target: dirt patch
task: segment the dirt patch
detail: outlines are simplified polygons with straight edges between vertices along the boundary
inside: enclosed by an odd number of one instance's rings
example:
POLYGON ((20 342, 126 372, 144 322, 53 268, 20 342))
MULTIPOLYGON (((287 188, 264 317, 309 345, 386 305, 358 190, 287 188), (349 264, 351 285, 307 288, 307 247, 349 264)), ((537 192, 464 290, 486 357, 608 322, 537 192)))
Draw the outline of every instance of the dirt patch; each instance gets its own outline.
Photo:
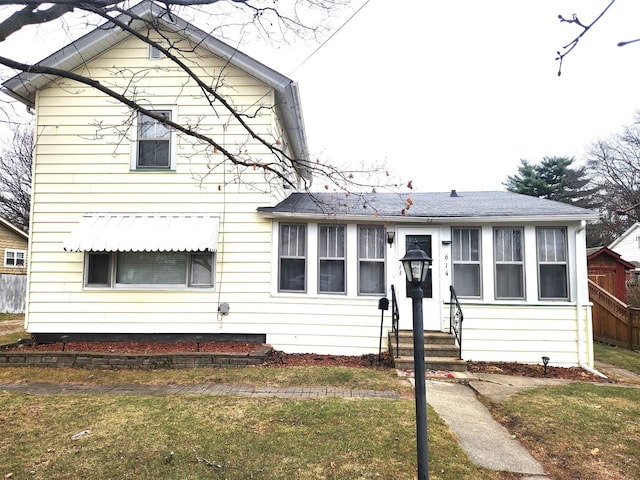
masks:
POLYGON ((611 379, 600 377, 578 367, 567 368, 547 366, 546 373, 543 365, 534 365, 514 363, 492 362, 469 362, 467 365, 468 372, 474 373, 502 374, 507 375, 538 378, 553 378, 603 383, 614 383, 611 379))

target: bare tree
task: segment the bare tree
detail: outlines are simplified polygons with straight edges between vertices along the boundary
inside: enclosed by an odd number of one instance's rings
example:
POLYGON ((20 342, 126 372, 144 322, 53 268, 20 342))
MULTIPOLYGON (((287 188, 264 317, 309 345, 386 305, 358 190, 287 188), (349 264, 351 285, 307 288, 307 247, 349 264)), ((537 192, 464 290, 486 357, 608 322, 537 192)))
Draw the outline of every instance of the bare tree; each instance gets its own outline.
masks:
MULTIPOLYGON (((243 148, 229 149, 220 138, 195 123, 186 124, 166 117, 150 108, 136 92, 133 78, 129 89, 92 79, 89 72, 48 65, 42 62, 34 64, 28 63, 17 57, 0 56, 0 64, 15 71, 72 80, 96 90, 127 106, 131 112, 131 118, 140 113, 166 125, 172 130, 185 137, 200 151, 215 152, 217 156, 212 157, 212 166, 224 163, 237 167, 237 171, 256 170, 263 171, 268 177, 293 187, 300 187, 289 173, 293 170, 297 171, 303 180, 302 188, 309 189, 313 177, 332 190, 345 191, 368 189, 393 183, 380 167, 381 174, 371 179, 372 169, 367 170, 365 176, 357 176, 367 169, 357 168, 350 170, 310 159, 305 145, 294 154, 277 140, 256 132, 248 119, 259 114, 261 109, 274 107, 258 103, 251 109, 239 109, 222 91, 225 86, 223 78, 213 83, 200 78, 194 65, 187 60, 181 48, 169 39, 159 20, 172 21, 176 14, 189 18, 197 18, 207 25, 207 32, 223 36, 234 30, 252 38, 258 37, 271 41, 289 41, 293 38, 317 38, 322 29, 321 21, 350 0, 293 0, 289 2, 275 2, 271 0, 172 0, 154 4, 159 13, 153 18, 138 16, 132 12, 129 1, 104 0, 87 2, 74 0, 34 1, 12 1, 0 0, 0 6, 13 7, 12 13, 0 21, 0 43, 24 28, 36 28, 42 24, 58 20, 65 16, 82 14, 87 25, 98 25, 102 21, 101 29, 119 29, 130 34, 152 46, 196 83, 202 95, 211 107, 213 115, 230 117, 229 123, 244 130, 248 141, 259 143, 271 153, 271 158, 252 156, 243 148)), ((97 136, 102 125, 96 125, 97 136)))
POLYGON ((28 232, 29 226, 30 204, 32 171, 33 131, 30 126, 18 127, 14 132, 13 139, 9 148, 0 153, 0 215, 21 229, 28 232))
POLYGON ((591 175, 593 181, 598 187, 602 201, 603 210, 601 216, 600 234, 604 240, 610 240, 623 231, 632 223, 640 220, 640 115, 635 123, 624 127, 621 132, 607 139, 595 142, 589 150, 588 155, 587 168, 591 175))

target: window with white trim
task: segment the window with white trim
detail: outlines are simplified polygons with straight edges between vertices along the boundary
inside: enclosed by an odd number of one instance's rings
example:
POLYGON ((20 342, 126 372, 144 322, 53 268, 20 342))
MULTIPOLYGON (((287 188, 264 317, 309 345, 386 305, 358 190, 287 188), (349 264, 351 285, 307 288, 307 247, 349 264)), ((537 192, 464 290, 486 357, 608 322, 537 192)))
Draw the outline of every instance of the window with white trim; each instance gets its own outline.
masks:
POLYGON ((523 229, 519 227, 500 227, 494 229, 494 248, 495 270, 495 293, 496 299, 524 299, 524 276, 523 229))
POLYGON ((562 227, 540 227, 536 228, 537 244, 538 282, 539 297, 542 299, 553 299, 568 300, 569 296, 568 291, 567 235, 566 228, 562 227))
POLYGON ((321 293, 346 293, 345 239, 345 226, 341 225, 320 225, 318 229, 318 250, 319 272, 318 291, 321 293))
MULTIPOLYGON (((145 114, 139 113, 137 119, 137 133, 135 159, 135 169, 139 170, 152 169, 171 169, 175 168, 173 160, 172 134, 171 129, 160 121, 145 114)), ((172 119, 172 110, 154 110, 153 113, 160 115, 168 120, 172 119)))
POLYGON ((386 292, 385 277, 385 234, 383 226, 368 226, 360 225, 358 228, 358 294, 363 295, 383 294, 386 292))
POLYGON ((306 225, 302 224, 280 224, 279 233, 279 246, 278 250, 279 260, 279 280, 278 285, 279 291, 288 292, 306 292, 306 225))
POLYGON ((460 297, 481 297, 482 292, 481 285, 480 228, 452 228, 452 251, 453 283, 456 295, 460 297))
POLYGON ((215 256, 213 252, 116 252, 108 253, 88 252, 85 258, 85 286, 98 288, 130 287, 205 288, 214 288, 215 256))
POLYGON ((26 251, 22 250, 12 249, 5 249, 4 262, 4 267, 13 267, 20 268, 25 266, 26 251))

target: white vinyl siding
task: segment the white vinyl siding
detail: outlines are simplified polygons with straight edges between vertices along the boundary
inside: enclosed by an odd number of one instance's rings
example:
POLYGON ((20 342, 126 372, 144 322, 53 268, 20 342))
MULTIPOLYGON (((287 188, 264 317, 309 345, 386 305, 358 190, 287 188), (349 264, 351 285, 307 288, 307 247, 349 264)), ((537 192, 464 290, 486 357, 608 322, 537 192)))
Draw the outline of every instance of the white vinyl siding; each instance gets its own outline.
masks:
POLYGON ((481 297, 482 293, 481 274, 481 255, 480 228, 452 228, 452 252, 453 274, 453 283, 457 297, 481 297))
POLYGON ((540 299, 554 299, 565 300, 569 299, 568 286, 567 241, 567 235, 566 228, 560 227, 539 227, 536 229, 537 241, 538 279, 539 293, 540 299))
MULTIPOLYGON (((174 131, 171 171, 135 170, 137 126, 136 116, 129 109, 91 88, 61 78, 38 93, 35 123, 39 138, 34 153, 32 239, 33 266, 29 257, 28 329, 33 332, 168 332, 261 333, 265 328, 256 322, 256 304, 267 305, 271 292, 272 222, 260 217, 255 208, 273 205, 282 198, 272 187, 269 176, 251 169, 242 172, 242 182, 235 182, 237 172, 221 166, 222 156, 174 131), (85 286, 85 253, 63 252, 62 244, 84 214, 101 212, 206 213, 221 217, 218 251, 215 260, 215 296, 203 283, 203 271, 196 266, 191 272, 190 287, 175 288, 170 285, 141 288, 134 286, 107 288, 111 277, 94 276, 92 288, 85 286), (229 303, 232 311, 223 324, 217 314, 219 301, 229 303)), ((148 109, 171 110, 174 121, 195 126, 219 139, 224 137, 227 146, 241 146, 252 158, 271 160, 270 153, 220 109, 216 115, 198 87, 165 59, 150 61, 148 45, 132 37, 83 65, 95 80, 122 90, 132 87, 131 78, 117 76, 112 65, 135 76, 136 87, 149 99, 148 109)), ((277 126, 275 109, 262 107, 275 104, 273 89, 215 56, 171 38, 207 84, 224 83, 219 90, 235 107, 252 114, 245 119, 256 133, 270 139, 277 126)))
POLYGON ((318 250, 319 270, 318 289, 320 293, 346 293, 346 264, 345 251, 346 233, 344 225, 319 225, 319 232, 318 250))
POLYGON ((525 290, 524 281, 524 240, 523 229, 518 227, 503 227, 494 229, 495 288, 495 295, 496 299, 523 299, 525 290))
POLYGON ((360 225, 358 228, 358 294, 365 295, 384 294, 386 290, 385 273, 385 234, 383 226, 366 226, 360 225))

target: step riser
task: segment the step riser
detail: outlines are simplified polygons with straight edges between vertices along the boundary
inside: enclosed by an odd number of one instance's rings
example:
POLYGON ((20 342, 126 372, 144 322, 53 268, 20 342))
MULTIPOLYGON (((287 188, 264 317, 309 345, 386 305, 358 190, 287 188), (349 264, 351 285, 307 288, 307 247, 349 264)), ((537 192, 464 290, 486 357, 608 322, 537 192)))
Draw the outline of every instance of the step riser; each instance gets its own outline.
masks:
MULTIPOLYGON (((456 347, 447 348, 443 349, 439 348, 434 348, 425 345, 425 356, 430 357, 458 357, 459 353, 459 349, 456 347)), ((389 352, 394 356, 398 355, 401 356, 413 356, 413 346, 409 346, 403 347, 401 344, 398 349, 397 353, 394 345, 389 352)))
MULTIPOLYGON (((425 361, 425 370, 448 371, 452 371, 461 372, 466 371, 466 363, 462 361, 425 361)), ((400 359, 394 358, 395 364, 395 368, 402 370, 414 370, 414 363, 412 359, 400 359)))

